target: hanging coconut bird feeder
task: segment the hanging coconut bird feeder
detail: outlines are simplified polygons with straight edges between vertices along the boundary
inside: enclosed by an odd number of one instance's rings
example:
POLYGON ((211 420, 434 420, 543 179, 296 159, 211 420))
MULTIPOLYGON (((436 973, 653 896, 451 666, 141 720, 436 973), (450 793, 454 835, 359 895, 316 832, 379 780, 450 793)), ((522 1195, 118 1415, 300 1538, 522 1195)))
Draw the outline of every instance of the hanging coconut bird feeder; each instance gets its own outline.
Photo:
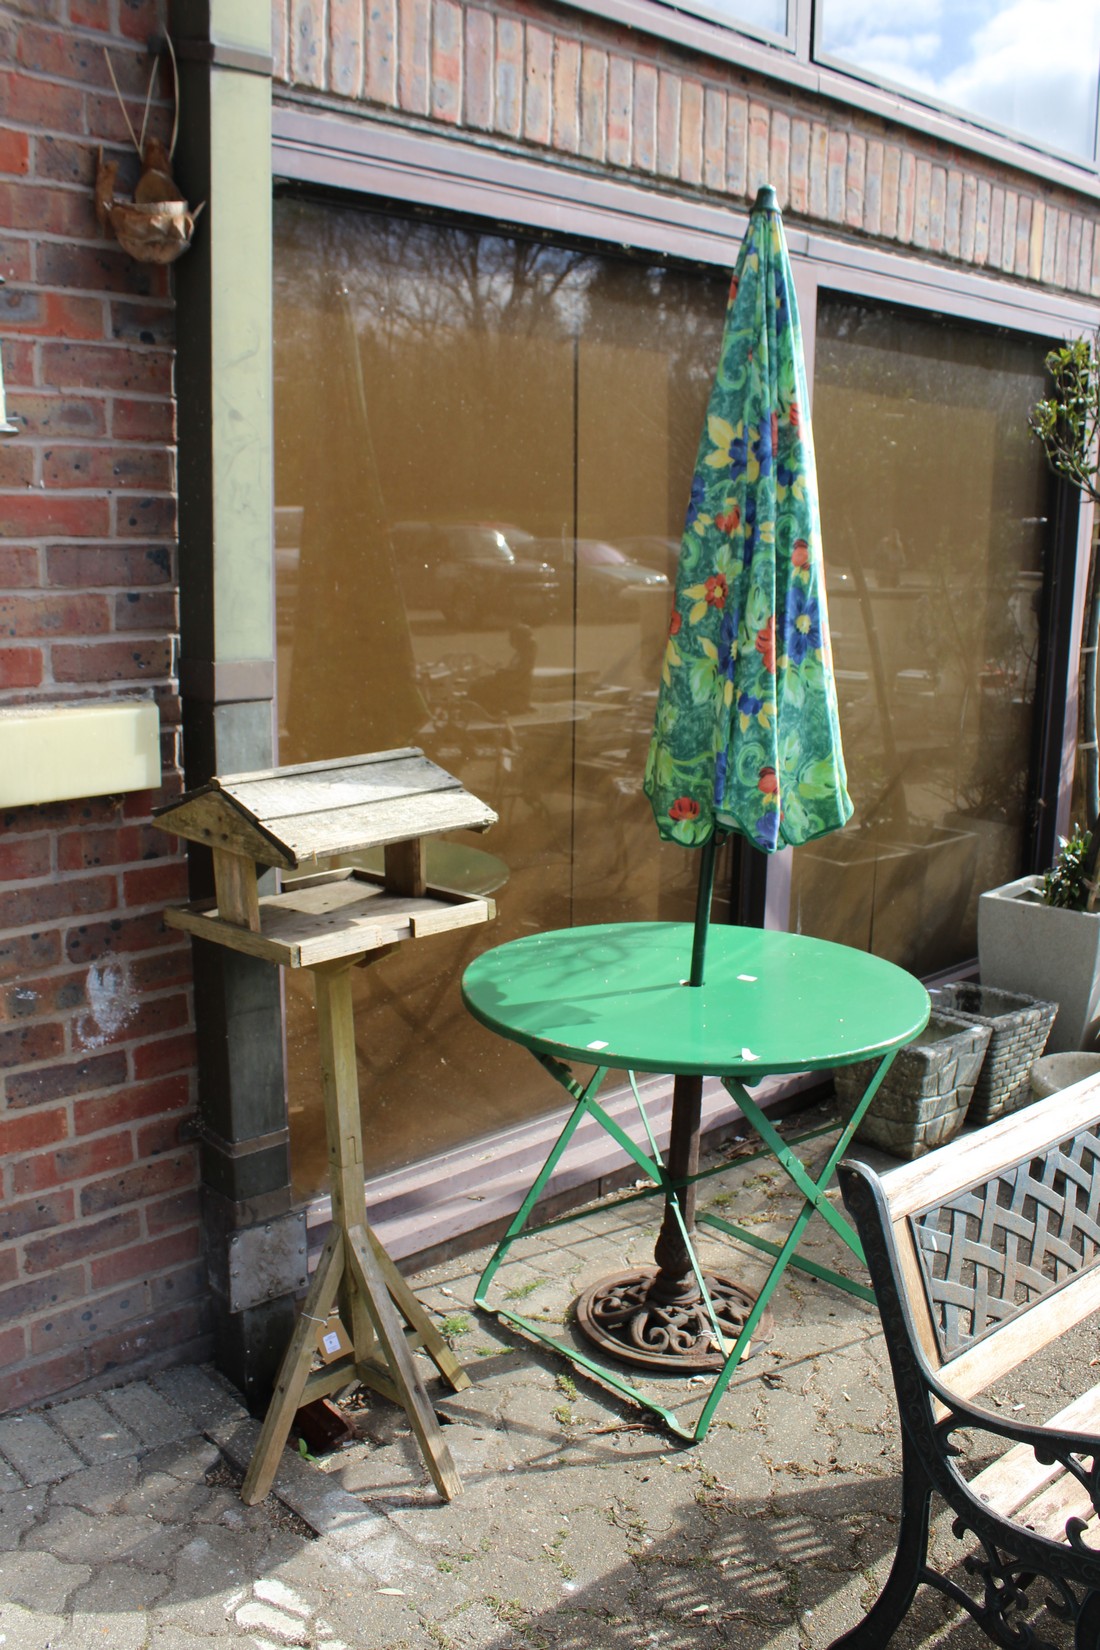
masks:
POLYGON ((202 204, 192 209, 175 182, 171 168, 179 127, 179 76, 171 39, 165 36, 173 72, 175 113, 171 141, 167 149, 161 140, 146 134, 157 61, 151 71, 140 136, 133 131, 108 53, 104 53, 113 84, 134 146, 143 166, 131 200, 116 195, 118 163, 105 161, 100 147, 95 188, 96 213, 101 225, 110 227, 123 249, 137 261, 169 264, 189 248, 202 204))

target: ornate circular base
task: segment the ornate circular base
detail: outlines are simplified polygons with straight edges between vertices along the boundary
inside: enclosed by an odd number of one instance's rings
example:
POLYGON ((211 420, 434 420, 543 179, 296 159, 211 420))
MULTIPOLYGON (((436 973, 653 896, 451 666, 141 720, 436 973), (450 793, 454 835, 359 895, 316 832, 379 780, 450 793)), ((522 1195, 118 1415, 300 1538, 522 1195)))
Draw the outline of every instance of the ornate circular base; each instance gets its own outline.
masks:
MULTIPOLYGON (((577 1324, 588 1339, 620 1359, 645 1366, 688 1374, 721 1369, 756 1301, 756 1295, 722 1273, 704 1272, 704 1277, 726 1345, 717 1345, 713 1326, 692 1274, 672 1289, 654 1267, 639 1268, 598 1281, 577 1299, 577 1324)), ((774 1332, 774 1318, 766 1308, 754 1330, 752 1348, 769 1340, 774 1332)))

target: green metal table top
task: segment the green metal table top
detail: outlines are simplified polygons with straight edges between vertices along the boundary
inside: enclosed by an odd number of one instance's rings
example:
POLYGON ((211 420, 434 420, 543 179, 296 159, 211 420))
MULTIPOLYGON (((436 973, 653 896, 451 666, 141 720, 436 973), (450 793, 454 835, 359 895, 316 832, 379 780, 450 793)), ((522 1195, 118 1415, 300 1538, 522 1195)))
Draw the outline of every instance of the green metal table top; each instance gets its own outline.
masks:
POLYGON ((465 971, 461 991, 468 1010, 488 1028, 538 1053, 608 1068, 692 1075, 735 1076, 750 1084, 765 1075, 831 1068, 882 1055, 911 1041, 927 1024, 931 1002, 922 984, 899 967, 861 951, 799 935, 727 926, 711 927, 703 986, 688 986, 694 930, 690 924, 630 922, 553 931, 505 943, 482 955, 465 971))

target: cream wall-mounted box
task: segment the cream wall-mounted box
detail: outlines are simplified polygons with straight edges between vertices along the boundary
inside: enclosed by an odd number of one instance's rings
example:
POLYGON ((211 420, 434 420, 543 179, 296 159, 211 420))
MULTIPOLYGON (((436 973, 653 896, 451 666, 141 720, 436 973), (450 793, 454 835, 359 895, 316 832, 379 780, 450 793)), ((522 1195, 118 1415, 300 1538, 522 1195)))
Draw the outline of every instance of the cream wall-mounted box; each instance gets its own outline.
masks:
POLYGON ((159 788, 161 776, 158 707, 150 700, 123 700, 23 706, 0 709, 0 806, 7 807, 159 788))

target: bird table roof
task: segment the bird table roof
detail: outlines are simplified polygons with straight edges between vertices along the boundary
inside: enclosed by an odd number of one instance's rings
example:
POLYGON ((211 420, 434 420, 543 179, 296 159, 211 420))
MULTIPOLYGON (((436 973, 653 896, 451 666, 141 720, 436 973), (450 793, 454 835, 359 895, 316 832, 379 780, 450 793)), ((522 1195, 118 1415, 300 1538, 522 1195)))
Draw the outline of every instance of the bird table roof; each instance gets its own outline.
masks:
POLYGON ((360 849, 463 829, 484 830, 497 820, 493 810, 466 791, 455 778, 427 759, 419 748, 407 748, 216 778, 155 811, 157 825, 178 835, 265 864, 293 870, 360 849))

